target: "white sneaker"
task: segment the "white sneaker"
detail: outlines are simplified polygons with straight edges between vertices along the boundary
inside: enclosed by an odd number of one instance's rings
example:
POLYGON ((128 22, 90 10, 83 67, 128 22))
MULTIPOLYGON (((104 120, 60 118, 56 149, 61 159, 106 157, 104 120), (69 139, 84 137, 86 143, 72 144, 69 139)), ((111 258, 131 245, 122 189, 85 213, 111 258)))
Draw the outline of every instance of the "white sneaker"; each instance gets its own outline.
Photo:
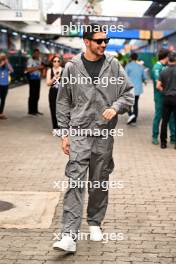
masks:
POLYGON ((101 230, 99 226, 89 226, 90 234, 90 240, 95 241, 102 241, 103 239, 103 235, 101 230))
POLYGON ((136 117, 133 113, 128 119, 127 124, 131 124, 135 118, 136 117))
POLYGON ((58 250, 63 250, 69 252, 76 252, 76 243, 73 239, 73 238, 68 235, 64 235, 66 236, 63 236, 61 240, 54 243, 53 245, 53 249, 58 250))

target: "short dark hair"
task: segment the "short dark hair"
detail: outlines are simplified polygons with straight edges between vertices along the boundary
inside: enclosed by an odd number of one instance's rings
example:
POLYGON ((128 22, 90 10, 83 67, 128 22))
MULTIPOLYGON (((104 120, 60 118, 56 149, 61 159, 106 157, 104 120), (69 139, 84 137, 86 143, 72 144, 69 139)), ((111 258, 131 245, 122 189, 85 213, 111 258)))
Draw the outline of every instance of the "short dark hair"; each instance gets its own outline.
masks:
POLYGON ((176 52, 170 52, 168 58, 169 56, 169 62, 176 62, 176 52))
POLYGON ((33 51, 33 55, 35 52, 39 52, 41 51, 37 48, 36 47, 33 51))
POLYGON ((105 31, 101 25, 97 24, 91 24, 87 25, 84 25, 83 38, 84 39, 92 39, 94 34, 97 33, 101 32, 105 32, 105 31))
POLYGON ((161 49, 160 51, 159 49, 158 55, 158 59, 161 60, 166 58, 166 56, 167 58, 170 52, 168 49, 161 49))
POLYGON ((137 53, 132 53, 130 56, 131 60, 137 60, 138 58, 138 57, 137 53))

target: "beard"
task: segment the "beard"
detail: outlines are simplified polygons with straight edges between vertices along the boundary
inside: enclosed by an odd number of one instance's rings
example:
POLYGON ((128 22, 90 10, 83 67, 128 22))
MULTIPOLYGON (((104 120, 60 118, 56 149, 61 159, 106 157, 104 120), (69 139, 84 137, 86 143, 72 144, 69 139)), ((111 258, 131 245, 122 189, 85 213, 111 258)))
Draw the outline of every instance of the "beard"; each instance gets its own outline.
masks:
POLYGON ((90 51, 95 55, 99 57, 103 56, 104 55, 105 47, 97 47, 97 48, 90 46, 90 51))

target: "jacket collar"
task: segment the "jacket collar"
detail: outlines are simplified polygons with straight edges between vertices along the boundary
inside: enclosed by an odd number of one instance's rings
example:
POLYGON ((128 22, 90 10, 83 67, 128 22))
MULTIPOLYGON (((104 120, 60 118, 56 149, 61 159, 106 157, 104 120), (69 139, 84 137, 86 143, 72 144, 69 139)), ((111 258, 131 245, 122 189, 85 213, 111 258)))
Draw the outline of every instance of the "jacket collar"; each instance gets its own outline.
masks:
MULTIPOLYGON (((83 62, 81 58, 81 54, 83 53, 80 53, 70 60, 70 62, 71 62, 76 65, 76 68, 83 74, 88 77, 90 77, 85 68, 83 62)), ((102 66, 101 70, 99 74, 99 77, 101 77, 101 76, 104 72, 109 66, 113 58, 113 57, 107 54, 105 56, 105 60, 102 66)))

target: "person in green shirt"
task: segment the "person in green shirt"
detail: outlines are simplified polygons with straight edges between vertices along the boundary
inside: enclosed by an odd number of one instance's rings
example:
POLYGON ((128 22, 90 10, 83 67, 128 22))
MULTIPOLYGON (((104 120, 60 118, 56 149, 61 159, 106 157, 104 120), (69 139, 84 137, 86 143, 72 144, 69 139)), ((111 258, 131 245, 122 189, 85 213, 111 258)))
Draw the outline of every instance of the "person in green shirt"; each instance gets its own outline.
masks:
MULTIPOLYGON (((153 121, 152 134, 152 143, 156 145, 159 144, 158 139, 160 123, 161 123, 162 116, 163 96, 162 92, 156 89, 156 85, 157 81, 159 78, 161 71, 167 67, 168 60, 169 50, 165 49, 161 49, 158 54, 158 62, 153 66, 152 71, 152 75, 154 90, 154 94, 155 112, 153 121)), ((170 142, 171 144, 175 144, 175 126, 174 119, 173 115, 172 115, 169 122, 170 134, 170 142)))

